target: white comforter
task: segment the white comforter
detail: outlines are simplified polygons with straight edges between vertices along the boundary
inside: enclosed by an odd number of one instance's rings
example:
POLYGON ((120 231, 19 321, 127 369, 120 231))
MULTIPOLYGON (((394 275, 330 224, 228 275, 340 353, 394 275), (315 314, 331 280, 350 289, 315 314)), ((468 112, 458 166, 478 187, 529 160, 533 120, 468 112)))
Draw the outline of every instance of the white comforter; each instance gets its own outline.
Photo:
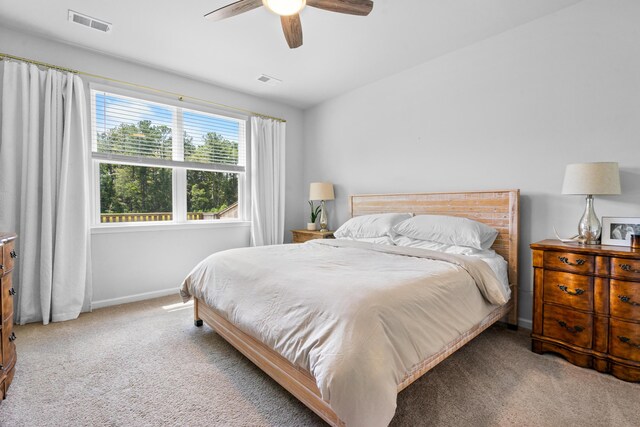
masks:
POLYGON ((323 398, 348 426, 387 426, 396 409, 397 386, 417 363, 436 353, 457 337, 478 323, 500 304, 508 302, 509 294, 485 262, 476 258, 445 254, 425 250, 355 242, 315 240, 302 244, 236 249, 213 254, 195 267, 182 284, 180 292, 186 302, 192 295, 203 299, 240 329, 264 343, 293 363, 312 373, 323 398))

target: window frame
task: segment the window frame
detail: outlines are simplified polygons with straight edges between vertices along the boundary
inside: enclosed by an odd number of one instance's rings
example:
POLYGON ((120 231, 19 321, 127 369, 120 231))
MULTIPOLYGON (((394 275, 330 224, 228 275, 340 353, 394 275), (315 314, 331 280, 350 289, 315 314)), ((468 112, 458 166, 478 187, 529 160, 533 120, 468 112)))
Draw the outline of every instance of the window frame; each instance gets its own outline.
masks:
POLYGON ((142 90, 131 90, 117 85, 93 83, 89 85, 89 99, 91 119, 89 132, 91 133, 89 140, 90 146, 89 153, 91 164, 92 189, 91 228, 108 230, 123 229, 130 232, 134 229, 174 229, 240 225, 245 226, 249 224, 250 194, 251 152, 250 147, 251 135, 250 116, 213 107, 204 103, 190 102, 159 95, 142 90), (109 158, 109 155, 94 157, 93 147, 97 146, 96 99, 96 92, 104 92, 178 109, 173 114, 172 136, 173 151, 178 150, 181 154, 183 150, 182 138, 183 130, 181 109, 189 110, 244 122, 244 154, 245 162, 244 171, 227 170, 223 171, 201 167, 195 162, 184 162, 184 166, 171 165, 164 161, 134 157, 135 161, 128 161, 121 157, 109 158), (108 223, 101 223, 100 188, 100 166, 102 164, 121 164, 148 167, 164 167, 172 170, 172 221, 155 221, 108 223), (200 170, 210 172, 238 173, 238 218, 210 220, 187 220, 187 170, 200 170))

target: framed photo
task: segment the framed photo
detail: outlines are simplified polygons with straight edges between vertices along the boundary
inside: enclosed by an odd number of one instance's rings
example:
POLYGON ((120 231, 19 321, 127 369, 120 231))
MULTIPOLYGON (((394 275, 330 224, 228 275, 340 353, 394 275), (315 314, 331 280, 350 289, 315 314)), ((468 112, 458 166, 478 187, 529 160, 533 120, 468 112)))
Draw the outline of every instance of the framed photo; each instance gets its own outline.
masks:
POLYGON ((630 246, 630 238, 632 234, 636 234, 640 235, 640 218, 636 217, 603 217, 602 222, 603 226, 602 231, 601 243, 605 245, 630 246))

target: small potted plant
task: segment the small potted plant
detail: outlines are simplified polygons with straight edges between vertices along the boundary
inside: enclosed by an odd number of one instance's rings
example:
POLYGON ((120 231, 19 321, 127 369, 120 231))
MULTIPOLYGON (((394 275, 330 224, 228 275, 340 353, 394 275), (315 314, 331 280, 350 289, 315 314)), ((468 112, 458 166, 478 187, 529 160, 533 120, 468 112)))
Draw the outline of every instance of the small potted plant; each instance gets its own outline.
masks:
POLYGON ((310 222, 307 223, 307 230, 314 231, 316 230, 316 221, 321 209, 320 205, 314 207, 314 205, 313 201, 308 201, 308 202, 310 206, 310 222))

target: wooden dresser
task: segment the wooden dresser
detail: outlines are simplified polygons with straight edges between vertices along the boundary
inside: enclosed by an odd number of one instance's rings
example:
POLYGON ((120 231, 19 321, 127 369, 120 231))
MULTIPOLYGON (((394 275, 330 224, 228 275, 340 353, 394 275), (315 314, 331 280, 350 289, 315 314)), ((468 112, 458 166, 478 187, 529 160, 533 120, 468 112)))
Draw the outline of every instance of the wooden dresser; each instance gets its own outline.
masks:
POLYGON ((14 376, 16 357, 16 349, 14 341, 16 337, 13 331, 13 299, 15 294, 15 290, 12 286, 12 272, 17 255, 15 249, 16 234, 0 232, 0 276, 1 284, 0 303, 2 310, 0 329, 0 396, 4 399, 14 376))
POLYGON ((318 239, 324 239, 333 238, 333 231, 325 231, 327 232, 305 230, 299 229, 301 230, 291 230, 292 234, 292 243, 301 243, 305 242, 309 240, 318 239))
POLYGON ((563 356, 573 364, 606 372, 627 381, 640 381, 640 251, 627 247, 592 245, 566 244, 556 240, 545 240, 533 244, 534 292, 532 350, 537 353, 554 352, 563 356))

